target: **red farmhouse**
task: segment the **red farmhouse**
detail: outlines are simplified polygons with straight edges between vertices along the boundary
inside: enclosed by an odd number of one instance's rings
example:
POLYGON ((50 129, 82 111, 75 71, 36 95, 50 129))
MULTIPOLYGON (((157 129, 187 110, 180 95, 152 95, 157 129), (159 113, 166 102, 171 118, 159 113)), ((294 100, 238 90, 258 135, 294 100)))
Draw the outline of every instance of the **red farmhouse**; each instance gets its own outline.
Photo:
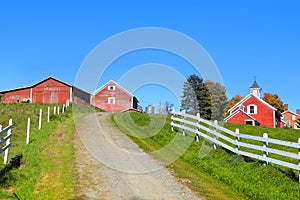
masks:
POLYGON ((89 94, 81 90, 61 81, 51 77, 48 78, 33 85, 32 86, 15 89, 4 91, 0 93, 3 95, 2 103, 17 103, 19 102, 49 104, 64 104, 68 102, 72 102, 73 97, 75 101, 74 103, 83 104, 89 104, 89 94), (77 92, 75 93, 81 95, 74 95, 73 90, 77 92))
POLYGON ((136 110, 138 105, 138 101, 135 96, 134 96, 129 92, 118 84, 112 80, 111 80, 92 94, 91 100, 91 104, 96 107, 100 108, 108 112, 116 112, 131 111, 136 110))
POLYGON ((283 119, 284 120, 282 120, 285 126, 290 128, 299 129, 300 129, 300 123, 299 125, 297 121, 300 119, 300 110, 298 109, 297 108, 296 113, 293 112, 288 110, 288 106, 286 103, 284 106, 284 112, 282 113, 283 119))
POLYGON ((253 84, 250 88, 250 94, 244 98, 238 103, 227 111, 231 114, 226 118, 224 120, 225 122, 241 124, 249 124, 255 126, 263 126, 273 128, 281 128, 281 116, 277 109, 273 107, 261 99, 261 94, 260 96, 261 89, 255 80, 253 84))

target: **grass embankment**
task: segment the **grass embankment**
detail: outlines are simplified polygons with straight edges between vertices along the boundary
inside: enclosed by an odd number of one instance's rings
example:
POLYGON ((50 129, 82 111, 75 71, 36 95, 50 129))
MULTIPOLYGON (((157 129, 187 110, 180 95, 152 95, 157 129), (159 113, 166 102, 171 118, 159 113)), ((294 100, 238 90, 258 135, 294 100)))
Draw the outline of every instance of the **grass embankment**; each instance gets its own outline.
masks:
MULTIPOLYGON (((74 123, 73 119, 72 106, 69 107, 66 113, 58 115, 53 115, 53 109, 54 105, 50 105, 51 109, 51 118, 50 123, 46 123, 48 105, 28 104, 0 104, 0 124, 7 125, 9 119, 12 118, 14 123, 13 134, 11 141, 12 144, 9 150, 9 160, 17 155, 22 155, 21 164, 20 168, 9 168, 10 164, 6 165, 0 164, 0 168, 2 175, 0 178, 0 199, 13 199, 17 198, 24 199, 73 199, 76 195, 75 191, 76 177, 73 170, 74 158, 74 150, 72 145, 74 130, 74 123), (31 117, 31 128, 30 143, 26 146, 26 130, 28 117, 31 117), (38 121, 39 109, 43 109, 43 118, 42 129, 38 131, 38 121)), ((75 108, 78 114, 75 119, 87 113, 92 111, 92 109, 79 106, 75 108)))
MULTIPOLYGON (((201 140, 199 143, 193 142, 185 153, 175 162, 168 166, 175 174, 201 196, 207 199, 300 199, 300 186, 297 180, 293 178, 293 174, 288 173, 277 166, 271 165, 265 168, 261 162, 250 159, 246 159, 228 152, 221 148, 214 150, 205 141, 201 140), (207 156, 200 156, 208 152, 207 156)), ((128 119, 128 114, 120 114, 114 116, 115 123, 126 133, 131 129, 129 137, 148 153, 163 148, 173 140, 177 134, 181 134, 181 132, 171 132, 170 119, 168 118, 162 129, 155 135, 147 138, 137 137, 131 133, 137 130, 136 126, 128 127, 129 120, 133 121, 139 126, 146 126, 151 123, 149 115, 138 113, 132 113, 128 119)), ((240 132, 250 134, 261 136, 265 132, 269 133, 269 137, 280 139, 296 141, 295 138, 299 137, 299 132, 283 129, 270 129, 259 127, 244 126, 240 125, 225 124, 226 127, 232 130, 236 128, 240 128, 240 132)))

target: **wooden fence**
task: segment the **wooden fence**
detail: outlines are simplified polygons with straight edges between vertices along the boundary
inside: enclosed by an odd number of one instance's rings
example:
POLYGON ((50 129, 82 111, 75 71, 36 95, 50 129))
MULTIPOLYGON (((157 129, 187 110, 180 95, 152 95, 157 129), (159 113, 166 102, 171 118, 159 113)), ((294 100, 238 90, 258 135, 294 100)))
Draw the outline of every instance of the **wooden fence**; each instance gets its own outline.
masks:
POLYGON ((13 126, 12 119, 9 120, 9 125, 3 129, 2 130, 2 125, 0 125, 0 146, 3 146, 1 149, 0 150, 0 156, 4 151, 4 164, 6 164, 8 159, 8 151, 11 144, 10 139, 12 136, 12 130, 13 126), (3 136, 6 132, 7 134, 4 138, 3 136), (3 145, 5 143, 4 147, 3 145))
POLYGON ((240 133, 238 128, 235 132, 227 129, 219 125, 217 121, 212 122, 201 118, 199 114, 196 116, 185 113, 185 111, 180 112, 172 112, 172 121, 171 123, 172 131, 174 131, 174 126, 182 130, 182 134, 186 136, 187 131, 195 135, 195 140, 199 142, 199 137, 202 137, 212 142, 213 144, 213 148, 216 149, 218 145, 236 154, 256 159, 263 161, 266 166, 270 163, 272 163, 292 169, 299 171, 299 184, 300 182, 300 137, 297 142, 284 141, 276 139, 269 138, 267 133, 264 133, 262 137, 251 135, 244 134, 240 133), (279 145, 293 149, 295 153, 285 151, 269 147, 269 144, 279 145), (293 161, 289 162, 269 157, 269 153, 276 155, 293 159, 293 161), (250 149, 263 152, 261 154, 257 154, 249 151, 248 149, 250 149), (257 143, 261 143, 261 146, 257 145, 257 143), (244 147, 242 151, 240 147, 244 147), (240 140, 244 139, 244 141, 240 140))

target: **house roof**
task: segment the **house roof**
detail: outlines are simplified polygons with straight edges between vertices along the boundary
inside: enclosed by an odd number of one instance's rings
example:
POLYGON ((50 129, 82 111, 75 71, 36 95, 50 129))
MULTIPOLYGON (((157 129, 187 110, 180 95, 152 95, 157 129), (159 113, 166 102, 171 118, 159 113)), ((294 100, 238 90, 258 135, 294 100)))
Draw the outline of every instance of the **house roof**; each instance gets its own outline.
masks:
POLYGON ((62 81, 52 77, 49 77, 45 79, 32 85, 33 86, 28 86, 16 88, 8 90, 1 91, 0 93, 3 93, 1 94, 5 93, 15 91, 26 89, 29 89, 36 86, 37 85, 38 85, 46 81, 51 79, 61 83, 63 84, 71 87, 72 86, 62 81))
POLYGON ((254 83, 249 87, 252 88, 261 88, 257 83, 255 79, 254 83))
POLYGON ((271 109, 275 111, 276 111, 278 110, 263 100, 250 93, 234 106, 230 109, 227 111, 230 112, 238 107, 250 98, 252 97, 256 99, 271 109))
POLYGON ((298 117, 300 117, 300 115, 291 111, 287 110, 288 111, 284 111, 284 112, 280 114, 284 115, 284 114, 289 112, 290 113, 298 117))
POLYGON ((240 109, 239 109, 224 119, 225 122, 236 115, 240 112, 245 115, 249 118, 253 120, 254 121, 256 121, 256 119, 250 115, 248 114, 244 111, 240 109))

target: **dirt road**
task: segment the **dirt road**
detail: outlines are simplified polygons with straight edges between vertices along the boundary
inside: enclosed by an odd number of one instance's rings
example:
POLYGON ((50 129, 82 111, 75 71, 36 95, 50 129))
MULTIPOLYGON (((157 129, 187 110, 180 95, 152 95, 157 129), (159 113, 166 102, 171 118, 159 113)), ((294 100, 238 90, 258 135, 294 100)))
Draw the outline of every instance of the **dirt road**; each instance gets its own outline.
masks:
POLYGON ((200 199, 184 185, 183 185, 166 169, 157 161, 153 159, 145 153, 123 133, 111 123, 111 115, 107 113, 88 114, 76 124, 77 132, 74 143, 76 160, 76 167, 79 179, 78 188, 78 195, 79 199, 107 199, 111 200, 116 199, 144 200, 149 199, 200 199))

